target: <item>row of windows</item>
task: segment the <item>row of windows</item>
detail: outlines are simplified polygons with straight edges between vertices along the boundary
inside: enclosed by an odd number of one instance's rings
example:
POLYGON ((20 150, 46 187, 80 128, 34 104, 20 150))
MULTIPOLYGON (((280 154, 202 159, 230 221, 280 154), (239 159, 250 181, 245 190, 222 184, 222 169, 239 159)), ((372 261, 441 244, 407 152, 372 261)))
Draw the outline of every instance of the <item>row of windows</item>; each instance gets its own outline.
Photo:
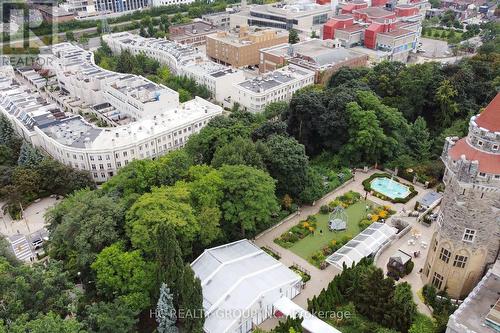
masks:
MULTIPOLYGON (((464 268, 467 262, 468 258, 468 257, 461 255, 455 255, 455 258, 453 262, 453 266, 456 267, 460 268, 464 268)), ((451 252, 444 248, 441 248, 439 259, 448 264, 451 256, 451 252)))

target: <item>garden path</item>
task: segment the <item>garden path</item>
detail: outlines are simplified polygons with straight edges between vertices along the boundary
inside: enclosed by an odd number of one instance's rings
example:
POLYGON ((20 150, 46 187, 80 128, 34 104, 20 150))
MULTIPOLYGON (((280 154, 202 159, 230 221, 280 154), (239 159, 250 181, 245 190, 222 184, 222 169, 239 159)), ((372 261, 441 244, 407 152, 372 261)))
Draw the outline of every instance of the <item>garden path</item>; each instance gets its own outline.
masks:
MULTIPOLYGON (((358 192, 364 196, 365 192, 361 182, 375 173, 380 173, 381 171, 376 169, 372 169, 367 172, 357 171, 353 178, 338 188, 327 194, 312 205, 302 206, 296 215, 287 218, 277 225, 268 229, 259 235, 254 239, 254 243, 260 247, 266 247, 277 253, 281 257, 280 261, 288 267, 294 265, 296 265, 311 276, 304 289, 293 301, 305 309, 307 309, 307 300, 320 293, 331 281, 336 275, 341 273, 340 270, 330 265, 325 270, 321 270, 288 249, 285 249, 274 243, 275 239, 301 221, 306 219, 309 215, 313 215, 318 213, 321 206, 327 204, 338 196, 350 191, 358 192)), ((403 208, 407 211, 412 211, 416 201, 420 199, 426 193, 432 190, 427 190, 419 187, 417 189, 419 193, 405 204, 389 204, 395 211, 400 212, 403 208)), ((273 329, 278 323, 277 318, 270 318, 263 322, 259 327, 265 330, 273 329)), ((378 204, 383 205, 388 203, 369 194, 367 199, 378 204)), ((428 314, 428 312, 424 312, 421 302, 415 294, 415 300, 422 312, 428 314)), ((391 246, 385 253, 392 253, 393 246, 391 246)), ((408 281, 414 290, 413 283, 418 281, 408 281)), ((421 286, 421 282, 416 285, 421 286)), ((378 262, 382 262, 380 258, 378 262)))

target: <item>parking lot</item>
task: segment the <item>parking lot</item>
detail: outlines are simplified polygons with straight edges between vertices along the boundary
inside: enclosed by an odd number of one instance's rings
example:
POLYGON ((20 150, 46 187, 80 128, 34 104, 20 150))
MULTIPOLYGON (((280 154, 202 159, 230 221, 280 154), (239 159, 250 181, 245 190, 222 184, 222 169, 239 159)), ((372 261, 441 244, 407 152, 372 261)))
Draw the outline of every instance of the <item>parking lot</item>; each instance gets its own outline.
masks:
POLYGON ((447 41, 436 40, 427 38, 421 38, 422 45, 420 49, 426 51, 418 54, 421 56, 427 58, 443 58, 450 57, 453 55, 449 49, 447 41))

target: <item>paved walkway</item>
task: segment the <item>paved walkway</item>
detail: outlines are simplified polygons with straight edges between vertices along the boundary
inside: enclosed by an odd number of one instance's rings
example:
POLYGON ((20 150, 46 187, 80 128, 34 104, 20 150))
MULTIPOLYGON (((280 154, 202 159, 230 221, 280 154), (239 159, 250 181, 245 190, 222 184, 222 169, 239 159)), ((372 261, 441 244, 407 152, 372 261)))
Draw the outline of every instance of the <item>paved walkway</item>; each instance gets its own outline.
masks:
MULTIPOLYGON (((316 202, 314 206, 302 206, 298 214, 287 219, 280 224, 269 229, 260 235, 253 241, 260 247, 266 246, 281 256, 280 261, 288 267, 296 264, 311 275, 311 280, 307 282, 304 289, 293 301, 307 310, 307 300, 320 293, 331 281, 341 271, 333 266, 329 266, 324 270, 320 270, 306 260, 287 249, 285 249, 274 243, 275 239, 295 225, 304 220, 310 215, 318 213, 321 206, 327 204, 339 196, 349 191, 354 191, 364 195, 365 191, 361 182, 373 174, 383 172, 379 170, 371 170, 365 173, 361 171, 357 171, 355 177, 341 187, 329 193, 321 199, 316 202)), ((412 211, 416 201, 418 200, 430 190, 415 187, 418 192, 418 195, 405 204, 397 204, 389 203, 373 196, 368 195, 367 199, 378 204, 383 205, 389 204, 394 211, 401 212, 403 208, 407 211, 412 211)), ((278 323, 278 319, 270 318, 258 326, 265 330, 269 330, 275 327, 278 323)), ((400 240, 383 252, 392 254, 394 248, 404 240, 400 240)), ((416 262, 415 269, 418 272, 420 266, 416 262)), ((384 260, 381 255, 378 262, 382 263, 384 260)), ((421 286, 422 282, 417 283, 415 280, 416 285, 421 286)), ((423 253, 420 257, 426 259, 423 253)), ((414 301, 419 302, 418 297, 414 301)), ((409 282, 413 285, 413 281, 409 282)))
POLYGON ((387 270, 386 266, 391 256, 399 250, 401 250, 413 257, 412 260, 415 264, 412 272, 408 275, 401 279, 396 283, 407 282, 412 286, 412 290, 416 304, 417 302, 418 310, 422 313, 431 316, 431 312, 428 306, 423 303, 418 296, 417 292, 422 289, 424 284, 421 278, 421 273, 418 272, 424 268, 426 257, 428 252, 431 247, 431 241, 432 237, 437 225, 436 221, 429 226, 419 223, 417 223, 415 218, 406 218, 405 220, 412 226, 412 230, 392 244, 383 252, 379 256, 375 264, 382 269, 386 274, 387 270), (416 239, 412 236, 413 232, 419 233, 421 236, 415 240, 415 244, 407 243, 411 239, 416 239), (416 259, 412 254, 420 250, 420 254, 416 259), (428 244, 424 249, 421 245, 422 240, 428 244))

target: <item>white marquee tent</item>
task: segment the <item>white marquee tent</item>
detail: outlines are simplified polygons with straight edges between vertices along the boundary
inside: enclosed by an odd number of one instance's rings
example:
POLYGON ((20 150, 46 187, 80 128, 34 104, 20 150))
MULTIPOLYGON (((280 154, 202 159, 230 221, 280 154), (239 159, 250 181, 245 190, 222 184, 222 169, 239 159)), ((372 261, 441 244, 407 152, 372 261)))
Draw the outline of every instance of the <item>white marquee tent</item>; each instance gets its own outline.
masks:
POLYGON ((397 229, 384 223, 374 222, 367 228, 327 258, 326 261, 332 265, 342 270, 344 262, 349 267, 354 263, 359 262, 362 258, 367 257, 377 252, 380 248, 394 237, 397 232, 397 229))

